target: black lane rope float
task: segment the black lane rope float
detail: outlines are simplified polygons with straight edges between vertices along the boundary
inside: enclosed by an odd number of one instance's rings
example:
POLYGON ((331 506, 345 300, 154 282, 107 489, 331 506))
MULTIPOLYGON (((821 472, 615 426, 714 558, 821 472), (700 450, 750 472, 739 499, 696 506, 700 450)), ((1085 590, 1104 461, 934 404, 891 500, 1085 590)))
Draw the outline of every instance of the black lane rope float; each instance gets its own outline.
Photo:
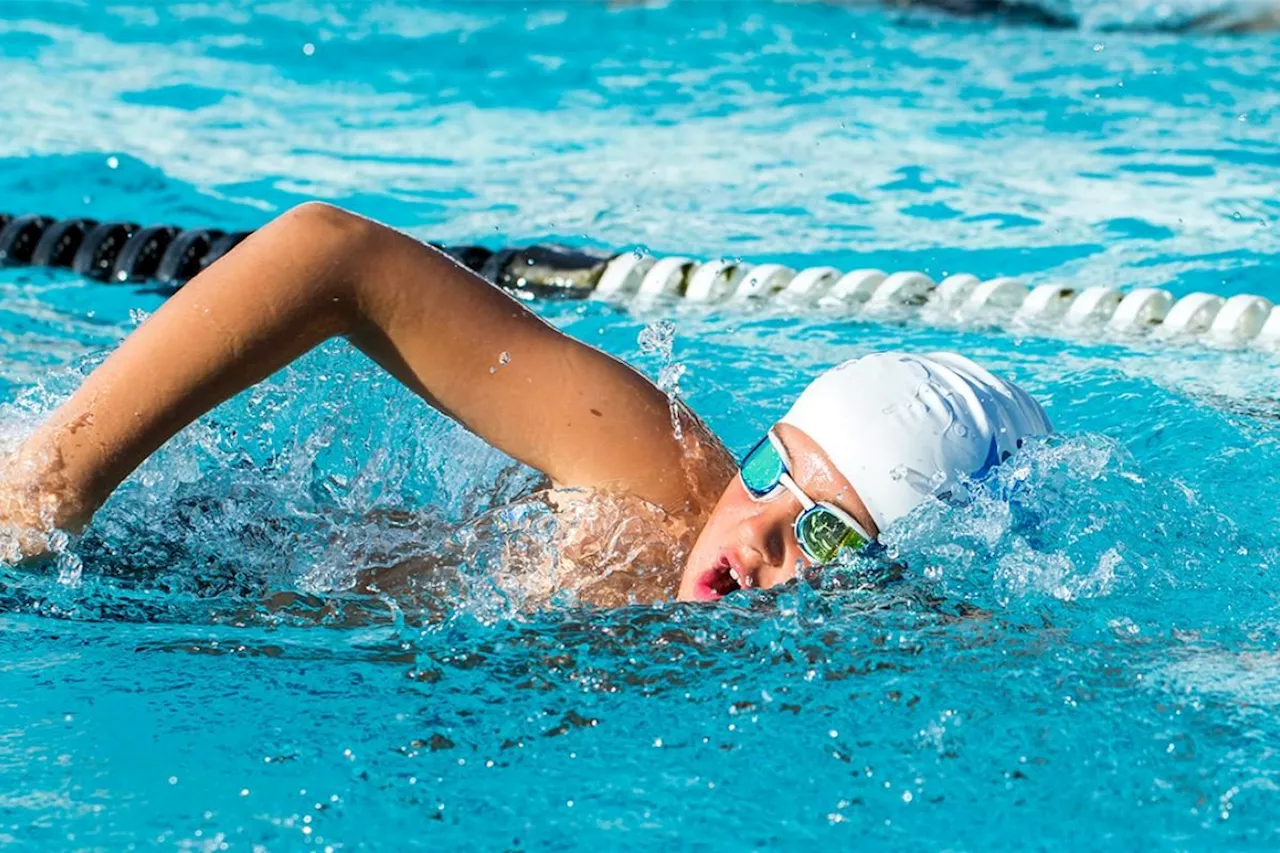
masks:
MULTIPOLYGON (((443 246, 435 245, 492 283, 522 296, 541 298, 597 298, 641 305, 662 299, 708 304, 767 300, 798 310, 897 319, 910 315, 932 325, 1004 326, 1025 335, 1142 338, 1169 345, 1192 342, 1280 351, 1280 308, 1264 297, 1245 293, 1226 297, 1198 291, 1179 297, 1162 288, 1140 287, 1124 291, 1105 285, 1077 288, 1051 281, 1031 287, 1014 277, 981 278, 965 273, 951 274, 938 283, 922 272, 861 269, 845 272, 825 265, 798 270, 778 263, 753 264, 727 259, 702 261, 680 256, 655 257, 641 251, 609 252, 547 244, 494 250, 474 245, 443 246)), ((56 220, 49 216, 0 214, 0 264, 66 268, 86 278, 111 283, 147 284, 156 292, 170 293, 231 250, 252 232, 99 221, 81 218, 56 220)))
MULTIPOLYGON (((157 225, 144 226, 128 221, 102 222, 85 218, 56 219, 39 214, 15 215, 0 213, 0 266, 29 266, 67 269, 83 277, 111 284, 151 285, 155 289, 169 294, 230 251, 253 232, 157 225)), ((435 245, 472 270, 500 286, 535 296, 581 298, 590 294, 614 255, 555 245, 538 245, 494 251, 477 245, 446 246, 435 245)))

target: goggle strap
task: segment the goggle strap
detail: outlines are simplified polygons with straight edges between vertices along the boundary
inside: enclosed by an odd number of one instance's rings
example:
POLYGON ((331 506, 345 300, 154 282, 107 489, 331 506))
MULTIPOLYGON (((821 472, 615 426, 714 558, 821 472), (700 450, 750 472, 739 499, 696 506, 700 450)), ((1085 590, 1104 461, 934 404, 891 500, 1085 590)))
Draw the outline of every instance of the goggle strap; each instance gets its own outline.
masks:
POLYGON ((789 471, 791 467, 790 459, 785 447, 774 431, 771 427, 766 434, 769 443, 773 446, 782 462, 785 469, 789 471))
POLYGON ((812 510, 817 504, 811 499, 807 495, 798 485, 785 469, 779 476, 779 481, 799 502, 805 511, 812 510))

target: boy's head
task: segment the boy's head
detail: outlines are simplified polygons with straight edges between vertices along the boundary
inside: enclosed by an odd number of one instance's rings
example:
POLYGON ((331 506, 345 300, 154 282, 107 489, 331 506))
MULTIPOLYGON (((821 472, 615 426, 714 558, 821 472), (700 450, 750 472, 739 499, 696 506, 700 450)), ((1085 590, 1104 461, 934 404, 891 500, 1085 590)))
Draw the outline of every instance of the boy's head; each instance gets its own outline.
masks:
POLYGON ((1019 387, 997 377, 962 356, 951 353, 914 354, 885 351, 849 361, 820 375, 808 386, 749 459, 750 467, 727 486, 692 551, 681 581, 680 598, 710 600, 741 586, 768 587, 794 578, 797 559, 811 564, 823 541, 815 529, 832 542, 848 528, 847 542, 875 536, 930 497, 956 497, 964 478, 979 478, 1013 454, 1026 437, 1053 431, 1043 409, 1019 387))

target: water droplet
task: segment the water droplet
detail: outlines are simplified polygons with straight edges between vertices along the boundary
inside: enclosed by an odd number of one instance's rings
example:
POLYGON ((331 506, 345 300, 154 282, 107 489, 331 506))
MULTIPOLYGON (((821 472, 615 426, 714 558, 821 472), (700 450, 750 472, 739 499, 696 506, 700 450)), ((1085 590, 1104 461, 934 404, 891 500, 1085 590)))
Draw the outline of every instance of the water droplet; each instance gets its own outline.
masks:
POLYGON ((316 49, 314 44, 307 42, 302 47, 302 53, 306 56, 310 56, 314 55, 316 49))
POLYGON ((504 366, 510 363, 511 359, 511 354, 506 351, 502 351, 499 356, 499 364, 504 366))
POLYGON ((638 337, 638 342, 642 352, 651 355, 659 355, 669 359, 672 354, 675 334, 675 324, 666 320, 659 320, 646 326, 640 333, 638 337))
POLYGON ((890 478, 896 481, 905 481, 915 490, 926 495, 935 493, 937 489, 946 479, 945 473, 940 472, 932 478, 906 465, 899 465, 890 471, 890 478))
POLYGON ((108 168, 113 170, 117 169, 119 165, 119 160, 115 155, 107 157, 106 164, 108 168))

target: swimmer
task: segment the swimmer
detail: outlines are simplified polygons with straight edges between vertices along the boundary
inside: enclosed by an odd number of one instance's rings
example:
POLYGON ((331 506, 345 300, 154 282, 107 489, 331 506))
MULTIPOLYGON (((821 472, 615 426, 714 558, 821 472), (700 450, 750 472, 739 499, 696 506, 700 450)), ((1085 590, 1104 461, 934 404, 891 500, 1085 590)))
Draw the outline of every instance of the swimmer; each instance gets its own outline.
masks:
MULTIPOLYGON (((739 589, 769 588, 788 582, 803 568, 829 563, 874 543, 882 532, 927 499, 957 494, 965 477, 978 477, 1016 452, 1024 438, 1052 430, 1045 413, 1023 390, 956 354, 874 353, 838 366, 817 377, 740 463, 683 403, 673 411, 665 393, 627 364, 558 331, 519 302, 435 249, 383 225, 325 204, 308 202, 275 219, 179 290, 121 344, 9 459, 0 491, 0 556, 10 562, 47 552, 52 530, 80 531, 119 483, 175 433, 222 401, 265 378, 329 338, 343 336, 439 411, 549 480, 547 503, 569 520, 600 516, 581 509, 606 504, 623 517, 610 545, 635 561, 654 560, 655 588, 631 593, 627 600, 662 598, 713 601, 739 589), (674 542, 674 548, 645 548, 648 540, 674 542)), ((578 530, 571 562, 589 573, 601 540, 578 530)))

